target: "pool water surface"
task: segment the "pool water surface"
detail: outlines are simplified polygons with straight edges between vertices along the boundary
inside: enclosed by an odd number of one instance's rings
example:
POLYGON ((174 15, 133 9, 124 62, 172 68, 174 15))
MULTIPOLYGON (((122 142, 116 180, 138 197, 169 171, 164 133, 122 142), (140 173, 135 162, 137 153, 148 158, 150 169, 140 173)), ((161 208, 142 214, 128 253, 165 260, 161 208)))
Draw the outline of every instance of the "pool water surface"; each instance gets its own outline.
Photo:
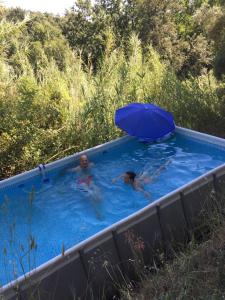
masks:
POLYGON ((116 222, 124 218, 201 175, 225 162, 225 150, 221 147, 199 141, 177 133, 175 136, 164 142, 152 144, 145 144, 132 140, 96 154, 90 155, 89 159, 94 163, 92 171, 96 188, 94 196, 78 186, 75 172, 70 170, 76 163, 65 169, 59 168, 48 174, 49 181, 44 183, 40 175, 23 183, 0 190, 0 285, 5 284, 63 252, 65 250, 116 222), (150 176, 166 163, 165 168, 161 170, 160 174, 149 183, 145 184, 145 190, 151 194, 150 198, 145 197, 143 193, 135 191, 130 185, 125 185, 120 178, 114 185, 111 180, 125 171, 133 171, 139 174, 145 172, 150 176))

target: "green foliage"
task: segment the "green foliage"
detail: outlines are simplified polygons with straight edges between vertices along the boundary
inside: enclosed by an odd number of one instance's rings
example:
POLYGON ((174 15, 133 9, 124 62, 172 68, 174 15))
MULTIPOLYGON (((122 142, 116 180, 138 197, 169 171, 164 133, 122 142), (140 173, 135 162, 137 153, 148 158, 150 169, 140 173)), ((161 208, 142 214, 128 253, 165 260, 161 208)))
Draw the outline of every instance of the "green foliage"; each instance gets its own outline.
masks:
POLYGON ((207 38, 203 28, 195 23, 195 14, 205 6, 209 10, 213 4, 209 5, 207 0, 193 1, 179 0, 175 1, 153 0, 97 0, 92 6, 89 0, 78 1, 78 2, 65 16, 61 25, 63 33, 68 40, 70 45, 74 50, 82 52, 82 58, 85 63, 92 63, 95 69, 106 48, 107 37, 107 33, 110 29, 113 33, 115 41, 114 46, 126 48, 129 46, 129 38, 132 33, 136 33, 140 39, 144 50, 151 44, 164 60, 172 66, 180 77, 185 78, 190 75, 201 75, 205 68, 212 69, 212 50, 211 40, 207 38))
POLYGON ((201 29, 203 33, 207 39, 213 41, 211 48, 214 53, 214 59, 212 59, 213 64, 215 73, 218 79, 221 79, 223 74, 225 74, 224 62, 225 60, 224 50, 225 40, 225 12, 223 7, 217 6, 212 6, 205 4, 197 11, 195 17, 195 21, 201 29))
POLYGON ((81 1, 61 19, 41 14, 25 14, 24 18, 6 19, 6 12, 2 11, 3 17, 0 28, 0 138, 1 142, 0 155, 1 179, 34 167, 41 163, 50 161, 109 140, 122 134, 114 125, 114 114, 116 109, 131 102, 153 102, 174 113, 176 124, 225 136, 223 127, 225 107, 224 83, 215 79, 209 67, 212 63, 212 54, 215 48, 218 54, 223 44, 223 37, 214 35, 215 45, 209 46, 208 36, 212 35, 219 21, 223 23, 223 12, 217 8, 219 19, 213 20, 214 27, 210 27, 203 11, 211 14, 212 7, 206 6, 192 9, 196 16, 192 16, 185 1, 173 4, 159 1, 152 6, 144 1, 131 0, 127 1, 106 0, 96 2, 96 6, 92 7, 90 1, 81 1), (151 22, 141 36, 137 31, 147 26, 147 16, 152 16, 151 22), (178 7, 182 8, 186 15, 184 19, 180 19, 178 7), (62 29, 71 46, 78 51, 72 51, 61 31, 62 29), (147 8, 143 13, 143 19, 137 20, 141 15, 143 7, 147 8), (123 35, 122 24, 127 24, 123 35), (181 25, 185 27, 185 31, 181 33, 181 25), (167 10, 174 9, 164 16, 167 10), (189 18, 195 22, 192 26, 189 18), (195 30, 199 31, 197 35, 193 34, 195 30), (151 44, 144 44, 145 39, 151 44), (96 60, 93 67, 93 56, 96 60))
POLYGON ((106 33, 108 29, 109 25, 105 12, 101 9, 96 9, 94 12, 91 8, 89 0, 85 1, 78 1, 77 5, 70 11, 68 11, 61 25, 63 33, 68 40, 71 47, 77 52, 81 52, 83 59, 86 64, 91 60, 96 65, 97 61, 102 55, 104 51, 106 42, 106 33))
POLYGON ((20 22, 24 20, 25 18, 25 14, 26 14, 25 10, 22 9, 18 7, 16 8, 12 8, 8 9, 7 13, 6 14, 6 20, 7 20, 14 23, 20 22))

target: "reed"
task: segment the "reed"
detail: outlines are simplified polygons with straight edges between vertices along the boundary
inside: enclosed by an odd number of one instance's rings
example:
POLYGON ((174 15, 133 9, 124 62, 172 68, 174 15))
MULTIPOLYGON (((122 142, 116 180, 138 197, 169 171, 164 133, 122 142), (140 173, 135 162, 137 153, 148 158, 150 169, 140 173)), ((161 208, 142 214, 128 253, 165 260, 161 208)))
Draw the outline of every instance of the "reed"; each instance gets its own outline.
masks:
MULTIPOLYGON (((31 59, 31 53, 27 50, 32 42, 26 37, 23 42, 14 45, 17 49, 16 53, 6 60, 3 55, 0 60, 0 90, 1 140, 0 159, 1 179, 35 167, 40 163, 47 162, 118 137, 123 133, 114 126, 114 118, 115 110, 120 107, 132 102, 149 102, 157 104, 172 112, 178 125, 218 134, 224 136, 224 131, 222 125, 224 121, 224 105, 218 90, 222 88, 211 73, 197 78, 192 77, 188 80, 182 81, 177 78, 173 70, 163 62, 157 52, 150 45, 144 53, 137 35, 132 34, 127 50, 121 47, 117 48, 114 46, 113 35, 109 35, 109 40, 105 53, 103 53, 97 69, 93 71, 91 64, 85 65, 81 58, 80 53, 73 53, 65 43, 65 52, 63 57, 64 67, 59 67, 59 57, 49 56, 49 44, 47 52, 39 49, 41 45, 35 44, 36 65, 31 59)), ((0 33, 1 39, 6 40, 6 31, 15 32, 15 26, 19 26, 20 30, 17 34, 18 39, 24 32, 24 24, 11 24, 11 30, 5 22, 5 29, 0 33)), ((9 45, 5 43, 4 47, 8 49, 9 45)))

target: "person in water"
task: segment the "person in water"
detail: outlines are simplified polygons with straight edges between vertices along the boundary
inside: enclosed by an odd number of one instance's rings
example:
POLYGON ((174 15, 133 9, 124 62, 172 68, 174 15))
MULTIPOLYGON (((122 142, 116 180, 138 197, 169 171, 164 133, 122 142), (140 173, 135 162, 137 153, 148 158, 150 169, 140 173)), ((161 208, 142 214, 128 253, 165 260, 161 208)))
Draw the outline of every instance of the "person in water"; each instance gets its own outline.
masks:
POLYGON ((133 189, 137 191, 141 192, 146 196, 144 197, 150 198, 150 193, 144 190, 144 184, 150 183, 155 177, 159 176, 160 172, 172 161, 170 160, 168 160, 168 161, 157 169, 153 174, 154 175, 149 176, 146 171, 141 174, 137 175, 135 172, 131 171, 127 171, 124 173, 115 178, 112 182, 115 183, 118 179, 123 178, 124 183, 132 186, 133 189))
POLYGON ((93 182, 93 170, 92 170, 94 165, 91 161, 90 163, 87 155, 83 154, 82 156, 81 154, 79 161, 79 165, 73 169, 72 170, 76 172, 78 179, 77 177, 77 181, 78 185, 87 185, 89 188, 93 182))
POLYGON ((134 190, 138 191, 143 193, 145 197, 150 198, 150 193, 144 190, 143 184, 144 178, 141 178, 141 176, 138 176, 135 172, 131 171, 126 171, 126 172, 120 175, 114 179, 113 178, 113 183, 115 183, 118 179, 123 178, 124 183, 128 185, 131 185, 134 190))
POLYGON ((90 162, 87 155, 84 154, 80 156, 80 157, 78 166, 72 169, 77 175, 77 179, 76 181, 78 190, 85 192, 87 192, 87 194, 93 202, 93 204, 97 218, 102 219, 101 213, 100 211, 99 204, 101 201, 100 191, 94 182, 93 169, 94 163, 90 162))

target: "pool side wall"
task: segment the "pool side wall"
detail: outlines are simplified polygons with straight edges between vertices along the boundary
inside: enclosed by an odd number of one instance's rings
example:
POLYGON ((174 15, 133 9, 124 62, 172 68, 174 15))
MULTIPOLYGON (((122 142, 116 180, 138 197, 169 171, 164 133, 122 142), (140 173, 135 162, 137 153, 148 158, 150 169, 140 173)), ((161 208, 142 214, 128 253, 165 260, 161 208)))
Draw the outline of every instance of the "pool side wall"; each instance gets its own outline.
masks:
MULTIPOLYGON (((56 300, 67 299, 98 299, 103 295, 112 296, 119 284, 126 284, 128 279, 136 279, 138 275, 138 267, 135 263, 137 258, 141 259, 144 265, 151 265, 153 260, 157 260, 157 254, 162 251, 169 256, 171 252, 171 247, 183 245, 187 241, 203 210, 210 210, 212 201, 220 190, 225 184, 225 163, 189 183, 157 200, 144 208, 69 249, 65 253, 54 258, 27 274, 4 286, 0 290, 0 299, 15 299, 28 300, 35 296, 44 300, 52 299, 56 300)), ((46 165, 47 172, 55 168, 64 167, 78 160, 79 156, 83 153, 90 155, 114 147, 131 139, 130 137, 124 137, 116 140, 93 148, 46 165)), ((176 126, 176 132, 210 143, 225 149, 225 140, 205 134, 182 128, 176 126)), ((40 173, 38 168, 0 182, 0 188, 17 184, 40 173)))

